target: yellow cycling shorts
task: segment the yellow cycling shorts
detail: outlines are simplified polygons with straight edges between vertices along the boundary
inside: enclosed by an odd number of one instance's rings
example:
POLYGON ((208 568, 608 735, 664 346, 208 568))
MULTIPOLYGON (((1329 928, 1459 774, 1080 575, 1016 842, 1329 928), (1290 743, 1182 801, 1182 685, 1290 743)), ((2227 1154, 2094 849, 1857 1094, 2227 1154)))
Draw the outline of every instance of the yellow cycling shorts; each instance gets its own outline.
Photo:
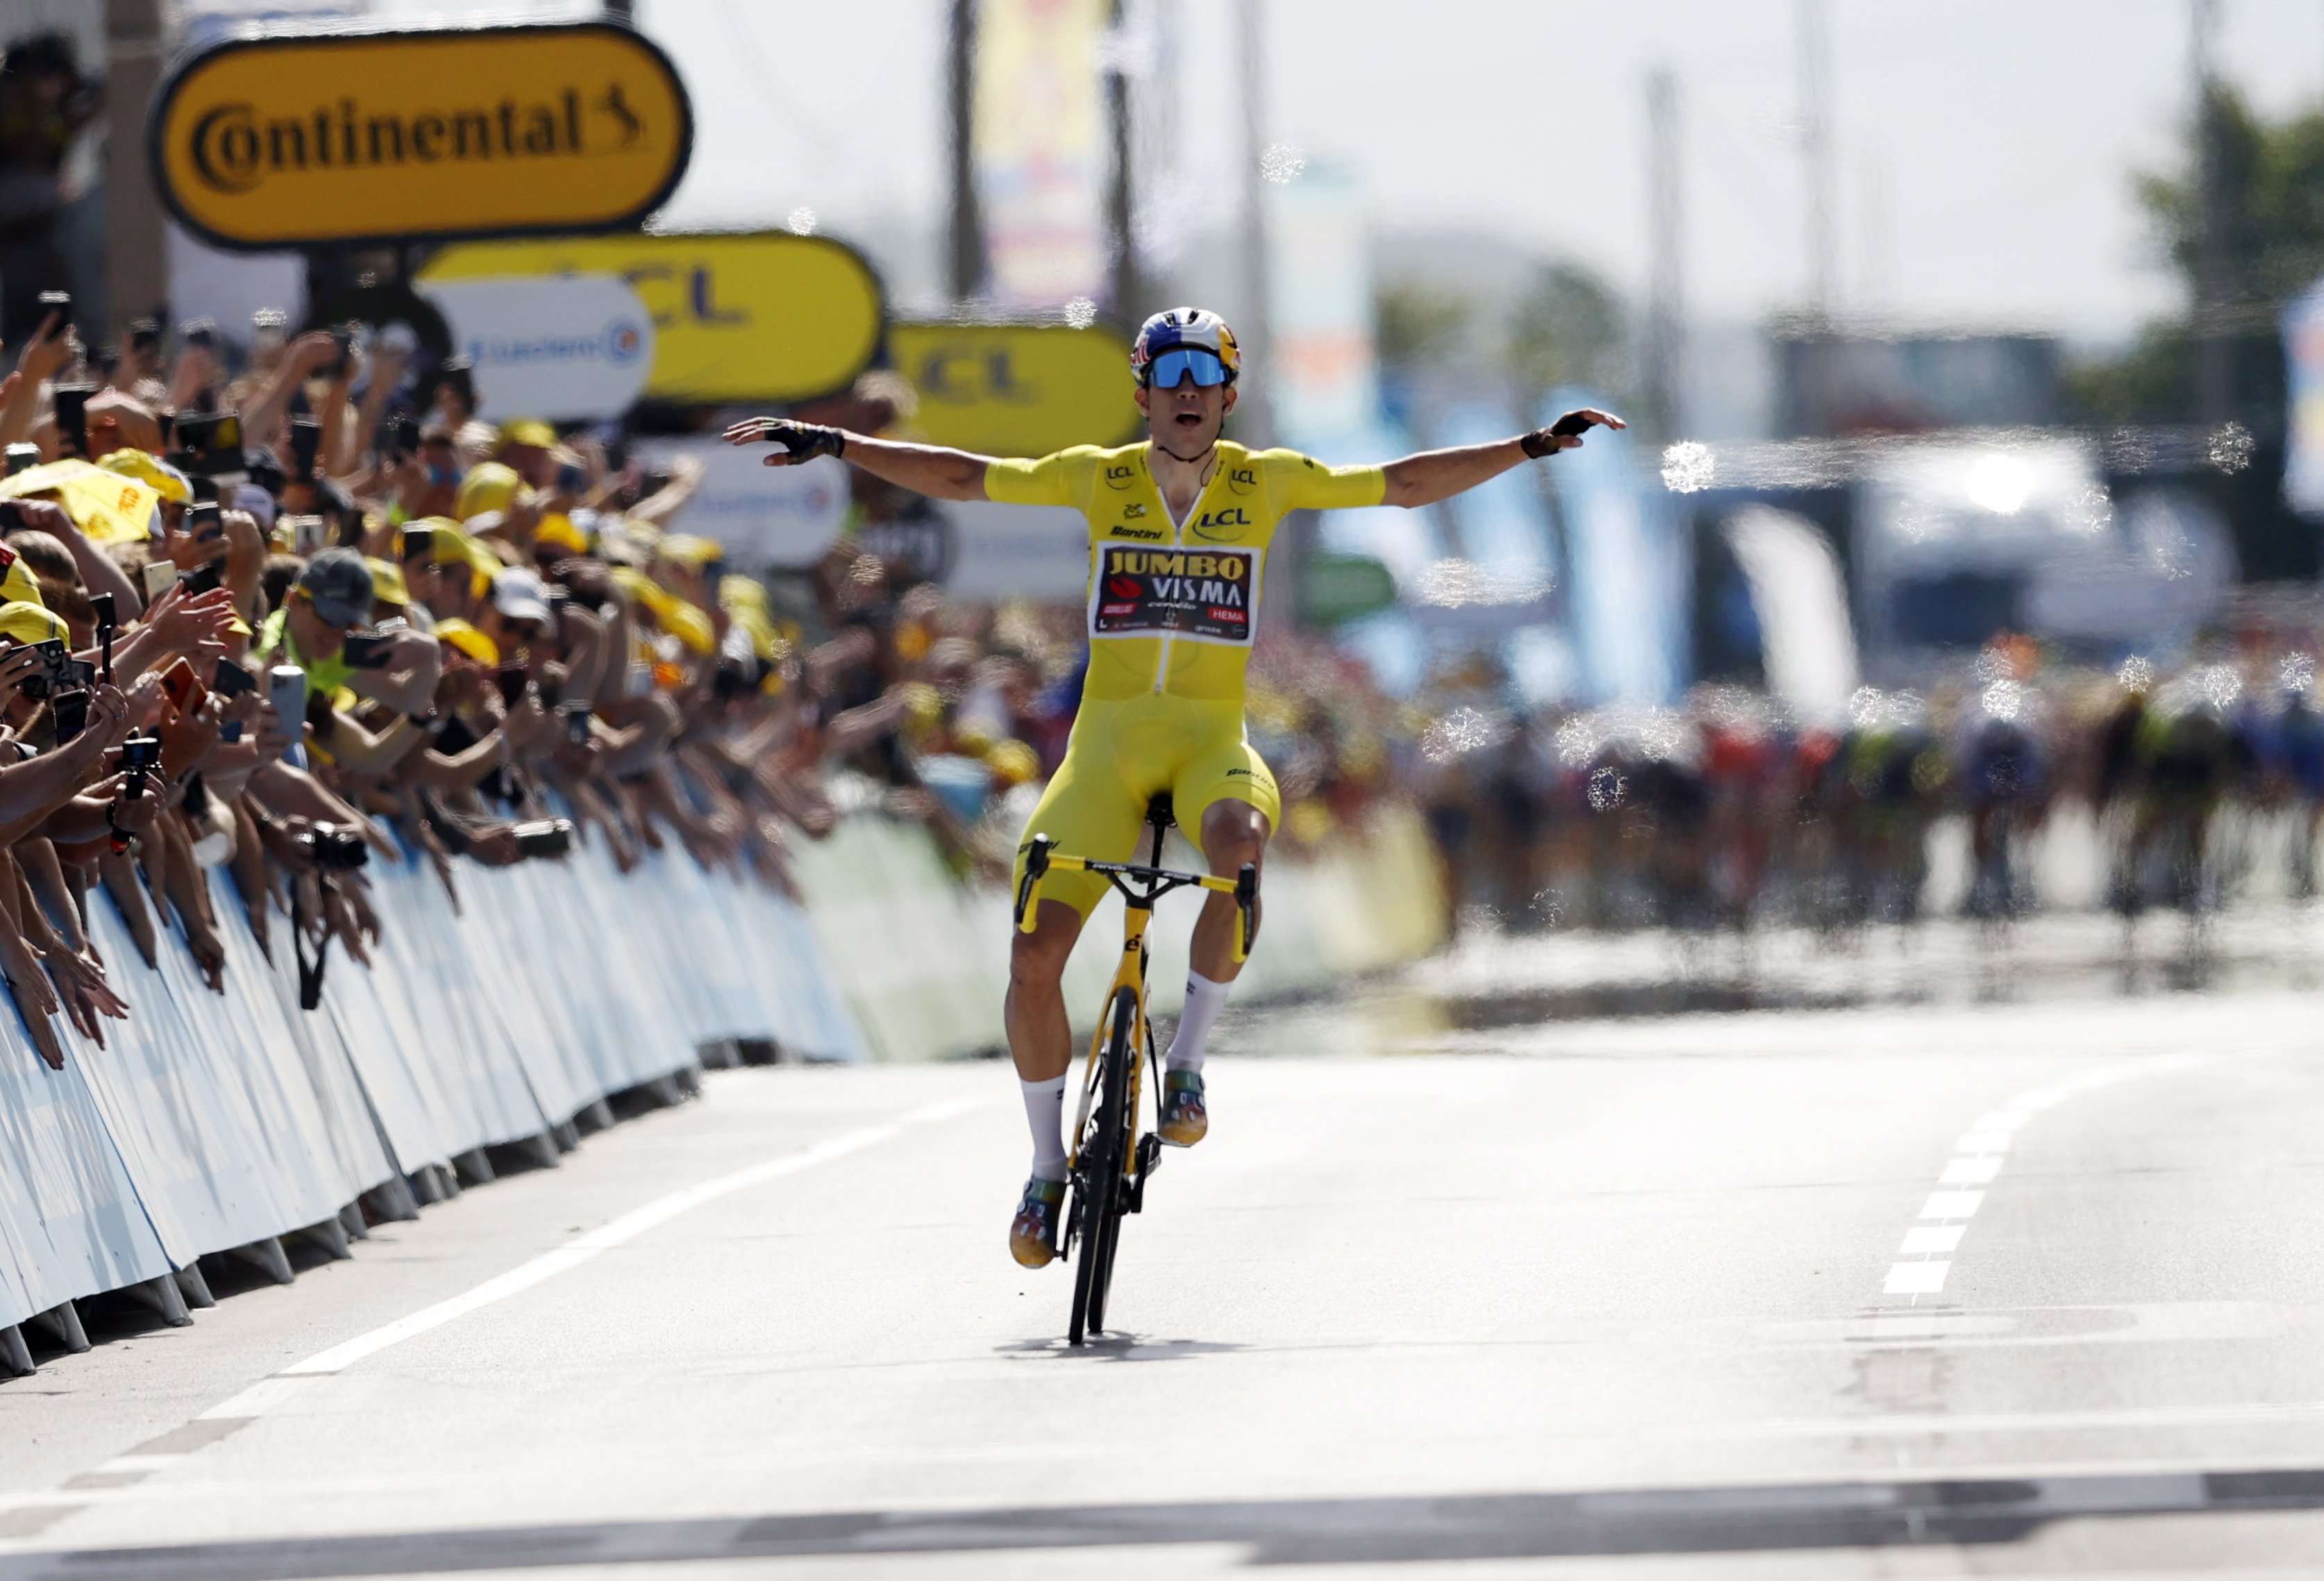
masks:
MULTIPOLYGON (((1084 698, 1063 759, 1021 835, 1011 890, 1021 884, 1026 855, 1035 834, 1047 835, 1063 853, 1106 861, 1142 860, 1151 853, 1139 846, 1145 811, 1153 795, 1168 791, 1180 828, 1197 845, 1204 814, 1213 803, 1228 799, 1258 807, 1274 827, 1280 824, 1280 794, 1271 772, 1245 737, 1241 700, 1195 700, 1161 694, 1119 700, 1084 698)), ((1042 881, 1040 898, 1068 903, 1085 919, 1111 887, 1103 877, 1084 873, 1051 871, 1042 881)))

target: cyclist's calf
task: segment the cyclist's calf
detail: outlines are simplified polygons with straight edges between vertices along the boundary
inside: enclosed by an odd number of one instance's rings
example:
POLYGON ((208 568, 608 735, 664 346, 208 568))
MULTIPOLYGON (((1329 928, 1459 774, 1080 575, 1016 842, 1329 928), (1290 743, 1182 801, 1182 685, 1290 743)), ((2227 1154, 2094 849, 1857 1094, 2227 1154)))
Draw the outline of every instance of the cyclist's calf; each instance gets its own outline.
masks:
MULTIPOLYGON (((1204 853, 1213 875, 1235 877, 1246 864, 1263 868, 1266 846, 1272 830, 1266 816, 1258 807, 1234 799, 1213 802, 1204 813, 1200 833, 1204 853)), ((1240 911, 1232 895, 1209 893, 1193 936, 1190 964, 1194 972, 1217 983, 1231 982, 1241 970, 1233 948, 1240 924, 1240 911)), ((1252 938, 1254 943, 1264 906, 1260 903, 1253 908, 1252 938)))
POLYGON ((1062 901, 1039 901, 1032 932, 1013 931, 1010 984, 1005 1012, 1009 1041, 1019 1077, 1028 1081, 1047 1081, 1065 1074, 1071 1063, 1073 1041, 1062 989, 1062 976, 1084 922, 1078 912, 1062 901))

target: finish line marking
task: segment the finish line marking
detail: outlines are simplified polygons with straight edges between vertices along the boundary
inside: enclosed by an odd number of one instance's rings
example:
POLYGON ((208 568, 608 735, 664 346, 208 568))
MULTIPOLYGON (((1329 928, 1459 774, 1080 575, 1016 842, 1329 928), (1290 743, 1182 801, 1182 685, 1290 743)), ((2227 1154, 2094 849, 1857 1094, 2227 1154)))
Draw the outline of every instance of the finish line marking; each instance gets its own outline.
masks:
POLYGON ((1918 1216, 1923 1222, 1907 1230, 1882 1286, 1882 1295, 1917 1298, 1942 1293, 1951 1265, 1951 1256, 1987 1194, 1983 1188, 1997 1180, 2018 1132, 2041 1114, 2076 1096, 2138 1077, 2177 1070, 2205 1062, 2211 1057, 2182 1054, 2162 1056, 2091 1069, 2071 1077, 2020 1093, 1974 1121, 1954 1144, 1953 1155, 1939 1172, 1935 1190, 1926 1199, 1918 1216))
POLYGON ((551 1280, 696 1207, 750 1188, 797 1174, 900 1137, 912 1127, 945 1123, 986 1103, 979 1097, 942 1101, 914 1109, 890 1122, 844 1133, 781 1158, 750 1166, 656 1198, 572 1241, 454 1297, 298 1362, 205 1412, 198 1420, 253 1416, 284 1395, 281 1380, 335 1374, 379 1352, 551 1280))

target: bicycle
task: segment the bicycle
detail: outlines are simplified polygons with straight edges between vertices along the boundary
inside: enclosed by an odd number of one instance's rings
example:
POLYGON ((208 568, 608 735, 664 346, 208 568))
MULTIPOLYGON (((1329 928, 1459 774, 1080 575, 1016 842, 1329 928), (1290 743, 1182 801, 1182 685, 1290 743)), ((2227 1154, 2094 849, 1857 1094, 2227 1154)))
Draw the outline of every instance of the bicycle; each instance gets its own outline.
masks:
POLYGON ((1151 864, 1105 862, 1057 852, 1047 835, 1034 834, 1015 903, 1014 921, 1022 932, 1033 931, 1041 880, 1049 871, 1082 871, 1103 875, 1125 901, 1123 951, 1107 994, 1107 1007, 1090 1046, 1068 1162, 1069 1207, 1061 1236, 1060 1255, 1073 1259, 1076 1273, 1067 1342, 1079 1347, 1087 1332, 1102 1332, 1120 1219, 1142 1210, 1145 1184, 1158 1166, 1162 1142, 1157 1131, 1146 1131, 1132 1147, 1129 1139, 1138 1129, 1146 1069, 1159 1061, 1148 1013, 1148 929, 1156 901, 1180 888, 1195 887, 1234 895, 1241 917, 1232 952, 1238 964, 1247 958, 1256 925, 1257 867, 1246 863, 1234 880, 1161 869, 1164 837, 1176 820, 1166 793, 1151 799, 1144 820, 1155 832, 1151 864))

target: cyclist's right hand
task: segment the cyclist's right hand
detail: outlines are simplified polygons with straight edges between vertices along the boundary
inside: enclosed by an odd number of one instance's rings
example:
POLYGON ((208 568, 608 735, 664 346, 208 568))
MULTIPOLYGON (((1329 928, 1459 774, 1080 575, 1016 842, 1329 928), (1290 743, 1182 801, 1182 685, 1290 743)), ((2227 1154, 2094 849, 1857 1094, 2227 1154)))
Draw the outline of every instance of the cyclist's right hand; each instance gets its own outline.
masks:
POLYGON ((837 457, 844 454, 845 436, 842 430, 783 419, 752 417, 729 427, 723 435, 729 444, 739 446, 755 442, 770 442, 781 448, 778 452, 762 458, 765 466, 799 465, 824 454, 837 457))

